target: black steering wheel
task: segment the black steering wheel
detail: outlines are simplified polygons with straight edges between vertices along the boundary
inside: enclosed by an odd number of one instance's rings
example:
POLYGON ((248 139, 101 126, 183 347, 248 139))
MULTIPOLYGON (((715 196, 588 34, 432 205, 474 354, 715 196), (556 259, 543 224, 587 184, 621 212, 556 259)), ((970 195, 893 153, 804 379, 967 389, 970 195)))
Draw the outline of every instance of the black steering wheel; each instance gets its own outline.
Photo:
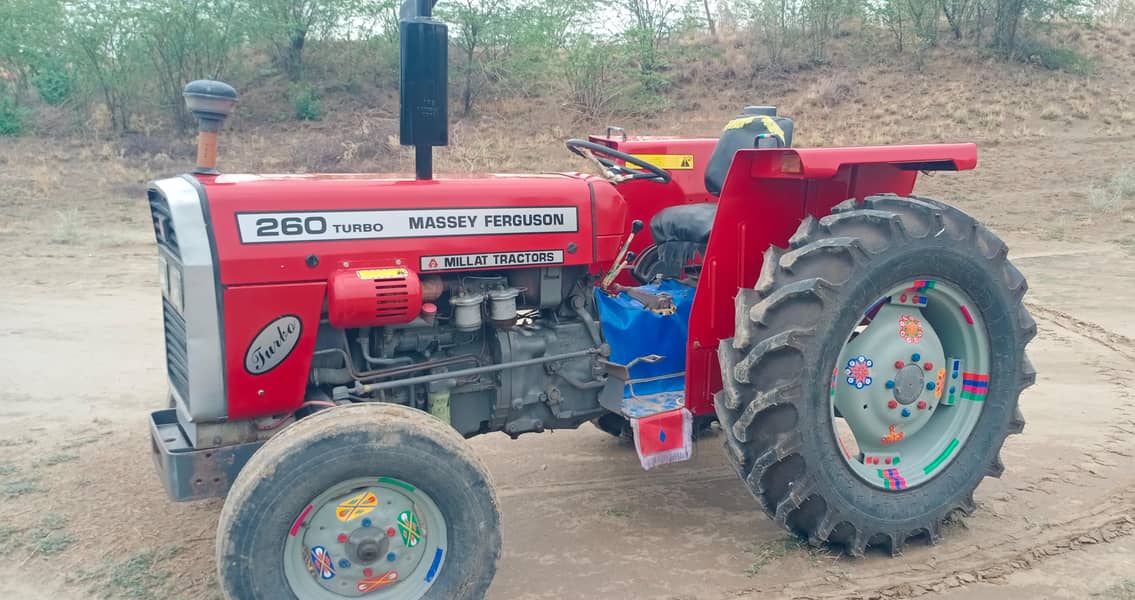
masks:
POLYGON ((568 149, 573 153, 584 158, 596 161, 606 169, 616 175, 618 181, 647 180, 658 183, 666 184, 671 182, 671 175, 665 170, 651 163, 601 144, 579 139, 570 139, 565 142, 568 149), (613 158, 640 167, 642 171, 627 168, 614 162, 613 158))

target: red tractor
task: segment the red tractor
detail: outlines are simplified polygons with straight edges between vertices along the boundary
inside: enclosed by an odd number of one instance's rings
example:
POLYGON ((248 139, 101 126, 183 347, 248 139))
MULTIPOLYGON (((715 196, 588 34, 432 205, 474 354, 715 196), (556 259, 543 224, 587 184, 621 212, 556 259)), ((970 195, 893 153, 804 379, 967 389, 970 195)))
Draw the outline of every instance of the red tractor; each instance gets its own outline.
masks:
POLYGON ((977 162, 973 144, 811 149, 791 148, 792 122, 768 107, 750 107, 727 125, 720 139, 632 138, 616 130, 566 145, 598 165, 599 176, 578 173, 432 178, 431 147, 446 144, 446 28, 430 17, 431 0, 409 0, 403 14, 402 141, 416 147, 417 177, 220 175, 216 170, 216 133, 238 99, 232 87, 216 82, 193 82, 185 96, 200 125, 198 166, 192 174, 153 182, 148 193, 159 249, 170 408, 152 413, 153 451, 164 485, 176 501, 226 495, 217 542, 218 579, 231 599, 480 598, 491 583, 501 549, 499 507, 487 469, 463 439, 499 430, 511 436, 594 423, 615 434, 632 433, 645 467, 687 458, 694 430, 719 420, 727 459, 766 512, 781 525, 815 544, 830 543, 859 556, 871 545, 899 554, 909 537, 937 540, 943 519, 974 510, 973 491, 985 476, 1002 473, 999 451, 1007 435, 1023 431, 1017 396, 1036 378, 1024 350, 1036 327, 1022 303, 1027 282, 1007 259, 1006 244, 964 212, 934 200, 910 196, 918 171, 972 170, 977 162))

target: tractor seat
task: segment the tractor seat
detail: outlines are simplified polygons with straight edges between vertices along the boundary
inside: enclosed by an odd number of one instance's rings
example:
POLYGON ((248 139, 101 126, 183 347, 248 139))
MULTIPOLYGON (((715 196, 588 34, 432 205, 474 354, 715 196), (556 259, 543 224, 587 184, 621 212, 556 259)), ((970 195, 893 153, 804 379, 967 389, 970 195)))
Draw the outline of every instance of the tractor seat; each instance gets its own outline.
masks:
POLYGON ((703 245, 707 243, 714 220, 717 208, 717 203, 693 203, 665 208, 656 214, 650 224, 652 236, 655 244, 663 244, 669 242, 686 242, 703 245))
POLYGON ((648 277, 660 276, 672 278, 682 278, 687 266, 700 255, 704 255, 716 214, 717 203, 693 203, 665 208, 657 213, 651 221, 651 232, 657 248, 657 262, 650 265, 648 277))

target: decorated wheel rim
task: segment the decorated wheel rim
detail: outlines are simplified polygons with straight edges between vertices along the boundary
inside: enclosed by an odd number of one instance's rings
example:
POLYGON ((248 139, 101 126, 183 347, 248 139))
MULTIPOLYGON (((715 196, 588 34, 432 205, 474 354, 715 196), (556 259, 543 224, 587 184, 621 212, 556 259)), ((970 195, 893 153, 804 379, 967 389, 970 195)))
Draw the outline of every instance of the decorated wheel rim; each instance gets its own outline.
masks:
POLYGON ((989 382, 990 345, 986 329, 971 297, 951 284, 940 280, 920 279, 899 284, 871 305, 845 342, 832 373, 830 392, 835 433, 846 463, 861 479, 878 488, 897 491, 915 488, 946 470, 970 437, 981 414, 989 382))
POLYGON ((284 570, 288 583, 299 598, 316 600, 350 598, 405 600, 421 598, 436 580, 443 566, 447 549, 447 524, 437 504, 423 491, 403 481, 386 477, 354 479, 340 483, 313 499, 296 518, 287 534, 284 550, 284 570))

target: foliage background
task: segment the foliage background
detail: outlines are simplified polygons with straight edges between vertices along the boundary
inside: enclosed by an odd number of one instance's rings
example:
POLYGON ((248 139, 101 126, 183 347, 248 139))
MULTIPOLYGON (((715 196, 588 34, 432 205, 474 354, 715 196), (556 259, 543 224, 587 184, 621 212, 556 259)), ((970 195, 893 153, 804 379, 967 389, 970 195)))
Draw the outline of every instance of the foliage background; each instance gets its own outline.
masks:
MULTIPOLYGON (((936 49, 951 48, 980 57, 1023 62, 1076 73, 1090 73, 1093 65, 1064 41, 1068 26, 1128 25, 1135 21, 1134 0, 441 0, 436 14, 451 25, 451 110, 458 119, 475 116, 486 101, 522 103, 552 97, 575 116, 594 121, 615 116, 647 116, 674 106, 677 88, 694 82, 704 86, 751 85, 756 80, 829 65, 837 54, 846 66, 896 60, 916 70, 924 68, 936 49)), ((0 135, 70 133, 119 136, 166 127, 185 133, 193 126, 180 98, 183 84, 196 78, 224 78, 258 104, 247 117, 258 121, 319 120, 331 111, 378 105, 396 97, 398 52, 397 0, 6 0, 0 4, 0 135)))

